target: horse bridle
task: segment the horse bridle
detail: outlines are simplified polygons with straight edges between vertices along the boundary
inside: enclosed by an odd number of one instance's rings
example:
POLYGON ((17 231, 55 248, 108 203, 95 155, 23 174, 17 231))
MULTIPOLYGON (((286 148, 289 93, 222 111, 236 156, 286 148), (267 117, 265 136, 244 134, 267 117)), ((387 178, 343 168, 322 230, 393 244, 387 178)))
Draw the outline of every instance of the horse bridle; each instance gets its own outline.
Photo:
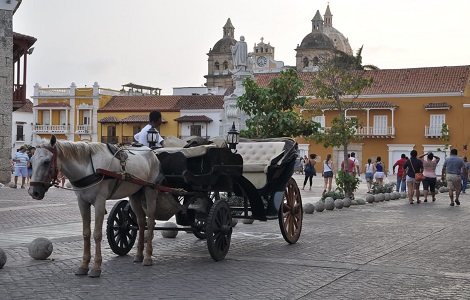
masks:
POLYGON ((44 187, 46 191, 52 186, 57 183, 57 176, 58 172, 57 161, 57 149, 53 147, 47 146, 42 146, 37 148, 43 148, 51 152, 53 156, 52 157, 50 165, 49 171, 44 181, 30 181, 30 186, 44 186, 44 187))

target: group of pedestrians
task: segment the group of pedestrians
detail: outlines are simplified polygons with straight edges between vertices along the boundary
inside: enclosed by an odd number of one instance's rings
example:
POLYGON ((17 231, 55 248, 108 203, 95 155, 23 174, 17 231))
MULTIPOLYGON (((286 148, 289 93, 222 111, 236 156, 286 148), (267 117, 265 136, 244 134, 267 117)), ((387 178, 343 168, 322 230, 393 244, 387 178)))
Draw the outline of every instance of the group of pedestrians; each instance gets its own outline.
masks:
POLYGON ((364 165, 364 169, 365 177, 368 189, 367 193, 371 193, 371 191, 374 179, 379 184, 377 185, 382 186, 384 182, 384 180, 387 176, 388 175, 385 164, 382 160, 380 156, 379 155, 373 163, 371 158, 368 158, 368 162, 364 165))
MULTIPOLYGON (((317 175, 316 167, 316 163, 317 154, 310 154, 309 157, 305 157, 303 167, 303 171, 305 175, 304 183, 302 189, 303 191, 309 182, 309 190, 311 190, 313 177, 317 175)), ((327 158, 323 161, 322 172, 322 176, 324 179, 324 189, 323 193, 325 193, 332 190, 332 182, 334 175, 335 177, 334 166, 331 154, 327 154, 327 158)))

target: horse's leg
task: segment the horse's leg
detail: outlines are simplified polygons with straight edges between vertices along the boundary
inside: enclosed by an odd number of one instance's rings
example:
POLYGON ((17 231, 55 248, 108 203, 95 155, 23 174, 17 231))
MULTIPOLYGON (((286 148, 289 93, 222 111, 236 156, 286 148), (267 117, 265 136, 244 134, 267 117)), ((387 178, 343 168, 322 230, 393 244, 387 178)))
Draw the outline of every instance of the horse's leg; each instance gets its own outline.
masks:
POLYGON ((91 215, 90 204, 85 202, 78 199, 78 204, 82 218, 82 228, 83 226, 82 232, 84 244, 83 249, 83 256, 82 261, 75 274, 78 275, 87 275, 89 270, 89 263, 91 258, 90 245, 91 230, 90 226, 91 220, 91 215))
POLYGON ((91 277, 100 277, 101 273, 102 255, 101 251, 102 231, 103 224, 105 212, 105 207, 106 199, 102 198, 97 198, 94 205, 95 209, 95 224, 94 231, 93 235, 95 243, 95 257, 93 265, 89 275, 91 277))
POLYGON ((152 245, 154 234, 155 220, 156 200, 158 193, 157 191, 147 187, 144 189, 146 205, 147 205, 147 235, 146 246, 143 264, 145 266, 151 266, 153 263, 152 257, 153 249, 153 243, 152 245))
POLYGON ((144 244, 145 222, 145 213, 142 207, 142 202, 141 202, 143 198, 137 194, 128 197, 131 203, 132 209, 137 217, 137 221, 139 229, 138 232, 137 251, 134 257, 134 262, 142 262, 144 258, 143 254, 144 244))

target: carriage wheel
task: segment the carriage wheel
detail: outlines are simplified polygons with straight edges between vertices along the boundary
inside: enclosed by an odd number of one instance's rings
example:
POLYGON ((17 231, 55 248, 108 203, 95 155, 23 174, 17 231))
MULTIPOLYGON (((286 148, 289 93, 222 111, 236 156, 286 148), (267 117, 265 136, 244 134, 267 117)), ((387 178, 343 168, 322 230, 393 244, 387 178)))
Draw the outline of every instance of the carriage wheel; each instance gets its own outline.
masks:
POLYGON ((302 225, 303 212, 300 191, 295 180, 292 178, 290 178, 286 186, 282 203, 278 215, 281 232, 286 242, 290 244, 296 243, 300 236, 302 225))
POLYGON ((225 257, 229 250, 232 232, 232 222, 230 210, 228 203, 222 200, 215 201, 210 210, 206 224, 206 234, 208 250, 212 258, 216 261, 222 260, 225 257))
POLYGON ((107 219, 107 228, 106 230, 108 242, 112 251, 119 255, 126 255, 132 248, 135 242, 137 234, 137 226, 136 217, 127 200, 121 200, 114 205, 107 219))
POLYGON ((193 233, 197 238, 202 240, 206 239, 206 233, 200 229, 204 226, 204 222, 200 221, 196 221, 196 224, 194 224, 191 226, 194 230, 193 233))

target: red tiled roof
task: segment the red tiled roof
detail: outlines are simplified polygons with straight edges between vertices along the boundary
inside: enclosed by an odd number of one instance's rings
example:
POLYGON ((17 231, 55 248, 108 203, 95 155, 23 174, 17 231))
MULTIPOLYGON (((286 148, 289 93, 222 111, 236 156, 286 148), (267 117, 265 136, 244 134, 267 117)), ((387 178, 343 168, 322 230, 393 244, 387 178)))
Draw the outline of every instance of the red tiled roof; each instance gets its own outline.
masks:
MULTIPOLYGON (((368 70, 364 76, 373 78, 373 82, 371 86, 363 90, 362 95, 400 94, 440 93, 459 92, 464 90, 470 75, 470 66, 465 66, 436 67, 422 68, 398 69, 368 70)), ((311 83, 313 77, 311 73, 299 73, 299 77, 303 82, 305 86, 301 93, 302 96, 306 96, 313 95, 314 89, 311 83)), ((272 79, 279 76, 278 72, 269 74, 258 74, 256 81, 262 87, 266 87, 272 79)))
POLYGON ((32 114, 33 110, 33 103, 28 99, 26 99, 26 103, 23 106, 16 110, 16 112, 31 112, 32 114))
MULTIPOLYGON (((389 102, 385 101, 360 101, 348 102, 352 104, 348 105, 347 105, 348 101, 343 102, 349 107, 350 108, 366 109, 367 108, 397 108, 398 106, 389 102)), ((304 108, 309 109, 317 109, 321 108, 326 109, 335 109, 335 104, 331 101, 327 101, 323 102, 313 102, 307 103, 304 107, 304 108)))
POLYGON ((452 106, 449 104, 445 102, 431 102, 433 103, 429 103, 423 107, 426 109, 450 109, 452 106))
MULTIPOLYGON (((149 121, 149 116, 147 115, 132 115, 123 119, 118 121, 118 122, 123 123, 148 123, 149 121)), ((167 121, 166 120, 162 118, 162 123, 167 123, 167 121)))
POLYGON ((115 116, 108 116, 106 117, 105 117, 98 121, 100 123, 117 123, 119 122, 115 116))
POLYGON ((115 112, 119 111, 136 112, 148 112, 154 110, 158 110, 162 112, 169 111, 178 111, 182 109, 223 109, 223 95, 191 95, 183 96, 163 95, 161 96, 114 96, 105 106, 98 110, 98 112, 115 112))
POLYGON ((43 102, 45 103, 41 103, 33 107, 69 107, 71 106, 67 103, 61 102, 43 102))
POLYGON ((224 95, 184 95, 179 99, 174 107, 179 110, 186 109, 223 109, 224 101, 223 102, 224 95))
POLYGON ((175 119, 173 120, 181 123, 184 122, 202 122, 209 123, 213 121, 212 119, 204 115, 196 116, 188 116, 186 115, 175 119))
POLYGON ((180 96, 113 96, 107 104, 103 107, 97 110, 100 112, 116 112, 120 111, 133 112, 148 112, 153 110, 166 111, 178 111, 173 108, 180 96))

